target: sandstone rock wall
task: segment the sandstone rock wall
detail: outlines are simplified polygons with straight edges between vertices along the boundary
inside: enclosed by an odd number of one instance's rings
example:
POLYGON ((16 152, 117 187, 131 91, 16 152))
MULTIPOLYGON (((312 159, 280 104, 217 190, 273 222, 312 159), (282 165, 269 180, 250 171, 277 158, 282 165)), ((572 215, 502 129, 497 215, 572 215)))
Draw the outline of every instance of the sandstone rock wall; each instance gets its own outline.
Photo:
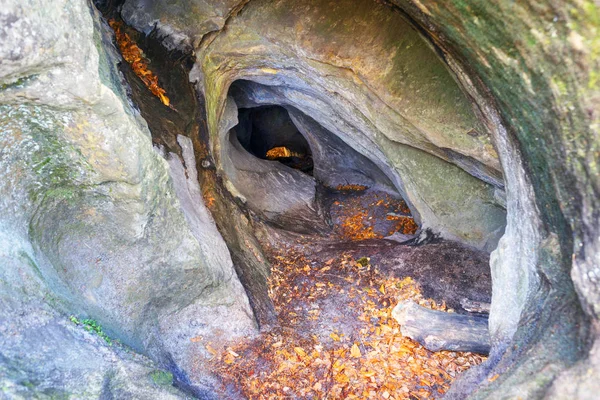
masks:
MULTIPOLYGON (((493 346, 490 360, 458 381, 448 398, 588 398, 598 392, 598 321, 600 317, 600 179, 599 132, 600 8, 595 1, 512 1, 464 2, 324 0, 159 1, 125 0, 121 15, 144 33, 158 28, 168 46, 195 51, 196 62, 192 77, 205 98, 213 156, 231 194, 264 209, 278 199, 253 199, 247 189, 256 179, 275 198, 274 186, 252 158, 231 156, 242 149, 230 138, 240 104, 286 106, 302 130, 308 128, 304 116, 375 165, 406 199, 423 230, 488 250, 499 248, 492 254, 493 296, 490 324, 493 346)), ((157 387, 150 377, 159 366, 170 369, 181 386, 202 397, 214 383, 201 372, 206 342, 255 333, 255 320, 225 245, 201 200, 189 141, 179 139, 184 158, 153 148, 146 125, 128 101, 109 34, 95 10, 84 0, 23 1, 3 0, 0 4, 0 286, 0 381, 9 394, 26 398, 33 392, 95 398, 102 394, 174 398, 184 396, 170 387, 157 387), (69 314, 96 318, 109 334, 154 360, 108 348, 67 320, 69 314), (21 357, 35 343, 47 344, 21 357), (86 365, 69 362, 85 357, 86 365), (51 362, 56 375, 47 374, 51 362)), ((314 181, 307 178, 296 203, 281 202, 276 212, 295 211, 298 203, 313 218, 314 181)), ((229 234, 252 240, 247 224, 229 234)))
MULTIPOLYGON (((467 98, 443 64, 412 27, 386 6, 363 3, 359 6, 350 2, 325 3, 320 1, 275 3, 258 1, 246 4, 241 11, 233 8, 225 29, 207 34, 196 49, 197 59, 195 75, 207 100, 208 120, 218 164, 222 169, 227 170, 226 147, 222 145, 235 118, 235 108, 226 102, 230 85, 241 78, 267 86, 264 91, 248 86, 254 103, 287 105, 297 108, 377 164, 402 193, 424 228, 446 237, 491 250, 503 232, 505 213, 495 200, 494 192, 503 188, 498 158, 484 127, 480 123, 467 98), (368 31, 369 41, 357 40, 368 31)), ((125 16, 134 26, 141 17, 125 16)), ((144 10, 151 15, 142 19, 156 19, 152 10, 144 10)), ((124 8, 128 10, 138 3, 130 1, 124 8)))
MULTIPOLYGON (((403 193, 421 224, 446 237, 494 249, 502 213, 490 206, 506 192, 507 224, 505 234, 492 258, 494 292, 490 325, 495 346, 490 361, 481 368, 472 370, 450 395, 461 399, 483 382, 475 398, 496 398, 498 394, 530 397, 584 395, 598 374, 596 352, 561 377, 549 392, 553 379, 584 356, 597 331, 588 332, 588 319, 598 321, 599 215, 598 88, 598 2, 589 1, 494 1, 481 3, 387 0, 387 7, 366 2, 273 2, 256 0, 229 7, 229 18, 193 46, 198 56, 196 78, 207 99, 210 126, 217 155, 222 153, 220 121, 228 118, 226 97, 230 85, 240 78, 262 84, 246 91, 255 103, 288 105, 300 110, 377 164, 403 193), (590 372, 567 384, 569 378, 586 369, 590 372), (500 378, 486 381, 499 372, 500 378)), ((210 6, 222 11, 223 4, 215 3, 210 6)))
MULTIPOLYGON (((163 367, 176 372, 176 378, 185 384, 192 367, 207 354, 204 345, 190 339, 220 340, 254 333, 255 323, 244 291, 236 276, 228 250, 197 195, 192 203, 184 201, 184 194, 197 185, 170 154, 167 161, 153 149, 147 127, 127 99, 121 77, 114 64, 118 61, 109 31, 91 5, 82 0, 58 0, 50 3, 34 1, 4 1, 0 13, 0 137, 1 144, 0 221, 3 289, 13 287, 12 294, 2 293, 6 307, 0 307, 1 324, 23 340, 7 340, 2 347, 2 360, 9 369, 41 371, 40 363, 60 350, 82 359, 94 348, 75 337, 71 348, 68 344, 74 329, 65 320, 64 315, 90 316, 99 322, 110 336, 147 355, 163 367), (34 338, 35 323, 11 323, 17 309, 10 304, 29 301, 33 297, 30 319, 38 319, 57 343, 56 350, 19 361, 18 356, 34 338), (35 275, 41 289, 22 294, 18 289, 35 275)), ((120 365, 132 369, 132 377, 145 369, 102 349, 103 354, 89 354, 99 369, 89 396, 99 395, 102 380, 120 365)), ((69 375, 82 366, 69 365, 67 356, 55 365, 61 374, 69 375)), ((187 165, 195 171, 193 156, 187 165)))
MULTIPOLYGON (((566 399, 575 394, 585 399, 598 375, 596 351, 587 352, 586 348, 599 335, 596 328, 588 335, 588 323, 582 312, 582 305, 588 317, 597 322, 598 287, 596 280, 598 261, 598 182, 598 145, 598 50, 599 14, 597 2, 505 1, 471 4, 459 0, 441 3, 393 0, 396 5, 429 36, 463 85, 478 102, 496 143, 504 170, 507 192, 507 232, 492 258, 493 296, 490 328, 497 341, 498 357, 493 357, 488 367, 500 360, 495 369, 489 370, 473 380, 477 383, 486 375, 509 371, 492 383, 484 381, 474 398, 497 398, 498 394, 538 398, 544 395, 558 374, 581 357, 590 359, 578 363, 572 372, 566 372, 555 384, 550 396, 566 399), (577 375, 584 365, 588 365, 586 374, 577 375)), ((452 396, 462 398, 466 395, 459 386, 452 396)))

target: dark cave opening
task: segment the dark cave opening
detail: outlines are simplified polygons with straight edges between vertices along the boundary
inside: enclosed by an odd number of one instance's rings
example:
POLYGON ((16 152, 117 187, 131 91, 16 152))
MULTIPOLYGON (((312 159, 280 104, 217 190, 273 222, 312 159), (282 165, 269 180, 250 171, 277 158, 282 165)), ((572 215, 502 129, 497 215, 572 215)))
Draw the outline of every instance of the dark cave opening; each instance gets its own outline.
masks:
POLYGON ((390 172, 372 160, 369 154, 362 154, 337 135, 307 114, 267 94, 273 87, 246 80, 238 80, 231 85, 229 96, 236 106, 226 118, 233 120, 235 114, 237 124, 230 129, 222 146, 225 176, 243 197, 247 206, 264 221, 286 231, 330 235, 346 240, 379 239, 387 237, 403 242, 415 239, 420 223, 390 178, 390 172))
POLYGON ((238 110, 238 116, 239 122, 234 131, 240 144, 250 153, 261 159, 278 161, 287 166, 312 175, 314 166, 310 146, 291 119, 286 109, 280 106, 262 106, 254 108, 242 108, 238 110))

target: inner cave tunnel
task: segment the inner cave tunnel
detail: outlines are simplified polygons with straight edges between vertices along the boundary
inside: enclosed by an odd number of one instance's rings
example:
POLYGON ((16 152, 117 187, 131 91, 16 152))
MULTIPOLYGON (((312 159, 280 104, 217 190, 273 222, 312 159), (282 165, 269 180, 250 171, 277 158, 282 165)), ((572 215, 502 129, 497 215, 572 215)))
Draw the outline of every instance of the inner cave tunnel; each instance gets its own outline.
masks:
POLYGON ((0 284, 0 398, 147 399, 595 399, 600 388, 600 353, 597 340, 600 303, 600 113, 599 6, 593 2, 513 1, 335 0, 167 0, 4 0, 0 18, 0 80, 0 284))
POLYGON ((279 106, 263 106, 249 109, 240 109, 238 113, 239 124, 234 127, 237 140, 248 152, 261 159, 276 160, 287 166, 312 175, 313 165, 312 156, 309 144, 293 123, 285 109, 279 106))

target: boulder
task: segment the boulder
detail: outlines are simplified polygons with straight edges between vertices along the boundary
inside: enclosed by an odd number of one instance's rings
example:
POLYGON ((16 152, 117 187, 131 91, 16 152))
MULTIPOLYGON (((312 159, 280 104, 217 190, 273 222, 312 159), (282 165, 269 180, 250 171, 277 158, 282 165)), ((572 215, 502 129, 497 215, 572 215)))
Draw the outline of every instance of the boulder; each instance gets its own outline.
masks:
POLYGON ((64 313, 66 306, 46 285, 36 264, 26 253, 27 244, 23 240, 7 235, 4 230, 0 235, 0 262, 3 267, 0 271, 0 397, 10 399, 44 399, 67 398, 89 399, 108 398, 130 399, 155 398, 174 400, 189 398, 186 394, 173 387, 173 374, 161 368, 155 362, 108 338, 105 339, 70 320, 64 313))

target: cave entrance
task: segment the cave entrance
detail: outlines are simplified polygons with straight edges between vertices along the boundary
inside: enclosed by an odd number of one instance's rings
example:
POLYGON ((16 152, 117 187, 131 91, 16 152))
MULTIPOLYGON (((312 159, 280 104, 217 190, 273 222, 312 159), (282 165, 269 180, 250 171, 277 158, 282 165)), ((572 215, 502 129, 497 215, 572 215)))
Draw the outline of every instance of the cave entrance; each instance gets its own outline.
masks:
MULTIPOLYGON (((238 120, 237 126, 227 126, 216 146, 211 146, 201 129, 185 125, 190 118, 181 118, 180 113, 187 104, 199 106, 194 100, 184 101, 173 95, 173 108, 165 107, 143 87, 134 91, 138 103, 155 102, 162 115, 150 107, 140 107, 151 128, 156 143, 176 153, 177 135, 199 133, 199 138, 208 141, 198 148, 196 161, 204 198, 231 252, 232 260, 260 325, 278 324, 287 334, 272 344, 261 337, 255 343, 257 349, 281 347, 303 359, 309 355, 299 344, 323 350, 323 354, 334 354, 339 343, 351 349, 346 361, 353 362, 372 350, 361 343, 389 343, 396 338, 390 316, 394 306, 392 299, 423 301, 423 296, 460 312, 462 298, 488 303, 491 289, 487 254, 464 247, 457 243, 429 240, 427 246, 406 246, 420 243, 416 234, 419 227, 393 180, 393 174, 369 152, 347 139, 339 129, 319 122, 316 115, 308 115, 292 104, 264 96, 266 92, 276 93, 277 88, 241 80, 232 84, 226 122, 238 120), (218 165, 224 175, 218 176, 210 158, 205 151, 210 148, 219 149, 218 165), (247 230, 247 214, 252 218, 256 231, 247 230), (328 219, 334 229, 321 229, 324 220, 328 219), (180 132, 162 129, 163 125, 181 128, 180 132), (264 256, 271 264, 260 264, 255 261, 264 256), (233 193, 241 202, 230 202, 233 193)), ((261 354, 249 357, 252 371, 268 364, 261 354)), ((477 355, 462 357, 470 365, 481 363, 477 355)), ((425 354, 419 360, 424 369, 430 358, 425 354)), ((227 365, 234 365, 233 355, 228 352, 227 365)), ((187 93, 187 90, 171 90, 167 93, 187 93)), ((407 339, 402 339, 405 346, 415 346, 407 339)), ((180 88, 187 88, 188 80, 183 80, 180 88)), ((324 381, 322 387, 329 388, 332 382, 324 381)), ((387 371, 373 371, 383 376, 387 371)), ((308 373, 321 373, 307 368, 308 373)))
POLYGON ((234 128, 238 141, 248 152, 261 159, 277 161, 289 167, 303 172, 312 176, 314 165, 310 146, 291 119, 286 109, 280 106, 263 106, 254 108, 241 108, 238 112, 239 124, 234 128))
MULTIPOLYGON (((226 176, 245 201, 247 206, 264 220, 283 230, 299 233, 317 233, 345 240, 381 239, 394 235, 394 240, 405 241, 413 239, 419 228, 407 204, 385 171, 366 155, 359 152, 337 135, 303 112, 285 103, 278 103, 276 98, 263 102, 260 94, 270 91, 273 87, 245 80, 240 80, 231 85, 229 99, 236 104, 237 124, 226 133, 228 138, 222 147, 224 171, 226 176)), ((234 119, 232 106, 229 119, 234 119)))

